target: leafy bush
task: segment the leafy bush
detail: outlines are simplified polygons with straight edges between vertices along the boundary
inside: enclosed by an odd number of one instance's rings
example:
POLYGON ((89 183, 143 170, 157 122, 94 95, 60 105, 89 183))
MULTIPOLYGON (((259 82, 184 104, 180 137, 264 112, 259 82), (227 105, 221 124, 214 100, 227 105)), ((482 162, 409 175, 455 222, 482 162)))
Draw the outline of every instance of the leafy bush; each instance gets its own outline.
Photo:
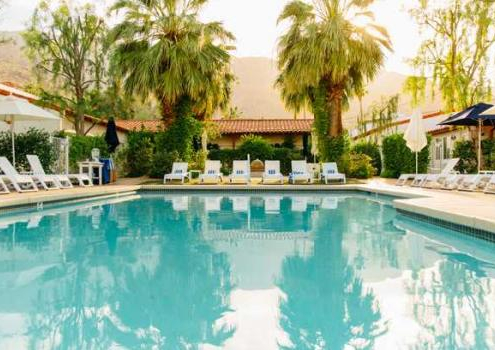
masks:
MULTIPOLYGON (((414 173, 416 168, 415 163, 415 154, 407 147, 406 142, 402 134, 393 134, 384 138, 382 142, 383 162, 383 166, 382 177, 397 178, 404 173, 414 173)), ((432 138, 428 138, 428 144, 418 155, 418 171, 421 173, 426 173, 429 163, 429 144, 432 138)))
POLYGON ((482 143, 482 150, 484 162, 484 169, 487 170, 495 170, 495 140, 483 140, 482 143))
POLYGON ((126 167, 125 171, 127 176, 133 177, 137 177, 145 175, 148 175, 151 169, 154 152, 153 134, 150 132, 142 130, 143 131, 134 131, 129 133, 127 139, 127 144, 125 156, 125 161, 126 167))
POLYGON ((241 143, 237 150, 238 152, 239 159, 246 159, 249 153, 251 160, 258 159, 262 161, 273 158, 274 147, 271 146, 263 137, 255 135, 246 135, 241 137, 241 143))
POLYGON ((280 170, 282 174, 287 175, 291 172, 291 160, 299 160, 303 159, 302 152, 298 151, 287 148, 274 148, 273 156, 273 160, 280 160, 280 170))
POLYGON ((455 143, 453 153, 453 158, 460 158, 459 162, 456 167, 456 170, 462 173, 473 173, 477 171, 477 154, 475 148, 474 142, 466 140, 460 140, 455 143))
POLYGON ((194 146, 193 148, 194 139, 201 136, 202 128, 201 123, 191 116, 182 116, 177 118, 166 130, 155 134, 155 139, 156 149, 158 152, 162 151, 171 152, 176 151, 180 160, 186 162, 191 160, 194 154, 194 146))
POLYGON ((375 143, 367 141, 363 141, 353 145, 352 152, 356 154, 363 154, 369 156, 371 160, 372 165, 375 170, 376 171, 374 175, 378 175, 381 174, 382 166, 382 162, 381 157, 380 150, 379 146, 375 143))
POLYGON ((109 157, 108 146, 103 136, 71 136, 69 142, 69 166, 73 171, 77 171, 78 167, 77 162, 83 161, 91 158, 91 153, 92 149, 97 148, 100 150, 100 155, 103 157, 109 157))
POLYGON ((355 178, 364 179, 371 178, 375 174, 376 170, 372 164, 372 158, 365 154, 351 153, 349 157, 346 174, 348 177, 355 178))
MULTIPOLYGON (((49 170, 55 161, 56 156, 50 140, 50 134, 46 131, 34 128, 31 128, 23 133, 15 133, 16 167, 20 170, 31 170, 25 155, 32 154, 38 155, 39 159, 45 170, 49 170)), ((10 132, 0 132, 0 155, 5 155, 12 163, 12 141, 10 132)))
POLYGON ((349 153, 350 144, 350 140, 347 134, 343 134, 336 137, 327 137, 324 141, 324 153, 320 155, 321 160, 328 162, 335 162, 339 163, 345 155, 349 153))
POLYGON ((231 173, 233 160, 240 159, 238 150, 228 149, 217 149, 213 150, 209 150, 208 159, 213 160, 219 160, 222 164, 222 173, 227 174, 231 173))
POLYGON ((179 161, 179 155, 178 151, 167 152, 165 151, 159 151, 152 155, 151 162, 149 173, 149 176, 153 178, 162 178, 166 174, 170 173, 172 169, 173 163, 179 161))

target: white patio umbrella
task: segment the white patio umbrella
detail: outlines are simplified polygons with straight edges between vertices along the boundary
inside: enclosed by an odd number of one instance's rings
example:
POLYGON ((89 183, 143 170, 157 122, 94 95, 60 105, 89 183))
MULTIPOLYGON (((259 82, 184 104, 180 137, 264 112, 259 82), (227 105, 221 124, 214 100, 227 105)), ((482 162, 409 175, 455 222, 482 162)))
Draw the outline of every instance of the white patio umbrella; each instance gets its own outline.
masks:
POLYGON ((409 124, 404 136, 407 146, 415 153, 416 161, 416 174, 418 174, 418 154, 427 144, 427 139, 424 127, 423 125, 422 114, 420 110, 416 110, 411 117, 409 124))
POLYGON ((8 96, 0 100, 0 120, 10 124, 10 126, 12 137, 12 148, 13 164, 15 168, 15 148, 14 125, 16 121, 48 120, 55 120, 59 122, 60 118, 33 104, 26 100, 12 96, 8 96))

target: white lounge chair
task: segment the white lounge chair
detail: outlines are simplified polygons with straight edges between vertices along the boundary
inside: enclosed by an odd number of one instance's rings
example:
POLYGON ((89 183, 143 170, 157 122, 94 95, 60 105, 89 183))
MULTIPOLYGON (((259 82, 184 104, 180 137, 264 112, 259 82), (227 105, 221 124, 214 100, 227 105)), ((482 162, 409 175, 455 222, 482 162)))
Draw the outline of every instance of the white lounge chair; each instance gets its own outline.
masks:
POLYGON ((10 193, 10 192, 7 185, 5 183, 2 176, 0 174, 0 194, 5 194, 10 193))
POLYGON ((426 187, 428 188, 441 187, 443 183, 449 175, 451 175, 455 173, 454 169, 458 162, 459 162, 459 158, 454 158, 449 160, 445 166, 439 174, 418 174, 413 181, 412 186, 415 187, 426 187))
POLYGON ((488 194, 495 194, 495 175, 492 175, 491 179, 490 179, 485 187, 484 192, 488 194))
POLYGON ((464 180, 469 175, 459 174, 452 174, 448 176, 447 176, 445 180, 441 186, 441 189, 446 190, 454 190, 458 188, 458 187, 464 180))
POLYGON ((18 192, 26 192, 39 191, 32 177, 27 175, 20 175, 17 171, 6 157, 0 157, 0 168, 5 175, 5 177, 8 181, 11 186, 18 192))
POLYGON ((170 174, 165 174, 164 177, 164 185, 167 181, 167 180, 171 181, 176 180, 180 180, 183 184, 185 180, 184 179, 189 178, 188 169, 188 163, 186 162, 174 162, 172 168, 172 170, 170 174))
POLYGON ((398 179, 395 185, 398 186, 402 186, 406 185, 408 181, 413 180, 416 176, 416 174, 402 174, 398 179))
POLYGON ((211 180, 217 183, 223 181, 223 177, 220 170, 221 168, 221 162, 219 161, 207 160, 205 163, 205 173, 201 174, 199 178, 201 183, 203 183, 207 180, 211 180))
POLYGON ((246 160, 234 160, 233 162, 233 166, 232 173, 229 177, 230 184, 231 183, 235 183, 233 182, 240 181, 249 184, 250 180, 250 165, 248 161, 246 160))
POLYGON ((67 176, 63 175, 51 175, 46 174, 42 165, 37 155, 27 155, 27 159, 31 169, 32 176, 35 181, 40 184, 47 190, 52 189, 69 188, 73 187, 71 182, 67 176), (53 186, 48 186, 51 184, 53 186))
POLYGON ((265 183, 267 181, 280 181, 281 184, 285 183, 284 182, 284 177, 282 173, 280 171, 280 161, 276 160, 269 160, 265 161, 265 167, 264 172, 262 178, 262 183, 265 183))
POLYGON ((73 188, 73 182, 77 183, 79 186, 86 187, 93 186, 91 178, 86 174, 62 174, 46 175, 38 156, 36 155, 27 155, 28 161, 33 172, 33 174, 37 174, 49 176, 55 178, 58 182, 59 187, 65 189, 69 188, 73 188))
POLYGON ((346 177, 345 174, 343 174, 339 173, 338 168, 336 163, 332 162, 333 163, 323 163, 321 177, 321 179, 325 181, 325 185, 326 183, 327 185, 329 180, 335 180, 343 182, 345 185, 346 181, 346 177))
POLYGON ((292 171, 289 176, 289 182, 295 185, 296 181, 304 181, 308 183, 312 183, 312 177, 310 173, 308 172, 307 165, 306 161, 292 161, 291 163, 291 167, 292 171))
POLYGON ((462 182, 458 185, 458 190, 463 191, 471 191, 469 192, 480 190, 484 190, 490 181, 493 176, 493 172, 482 172, 475 175, 470 175, 466 176, 462 182))
POLYGON ((264 198, 264 205, 265 213, 268 214, 279 214, 280 212, 280 203, 282 199, 282 197, 278 196, 267 196, 265 197, 264 198))

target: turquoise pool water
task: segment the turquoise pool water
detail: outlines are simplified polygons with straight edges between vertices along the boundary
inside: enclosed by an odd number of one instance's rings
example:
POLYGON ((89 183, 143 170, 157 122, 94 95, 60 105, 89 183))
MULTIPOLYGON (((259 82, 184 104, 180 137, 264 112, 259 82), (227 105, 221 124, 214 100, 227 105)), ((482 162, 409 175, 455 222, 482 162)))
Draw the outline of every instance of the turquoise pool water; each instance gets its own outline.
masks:
POLYGON ((327 194, 232 193, 223 196, 213 193, 189 194, 154 194, 68 205, 57 205, 27 212, 19 211, 0 217, 0 349, 384 349, 495 349, 495 246, 429 224, 420 224, 397 214, 387 198, 355 193, 327 194))

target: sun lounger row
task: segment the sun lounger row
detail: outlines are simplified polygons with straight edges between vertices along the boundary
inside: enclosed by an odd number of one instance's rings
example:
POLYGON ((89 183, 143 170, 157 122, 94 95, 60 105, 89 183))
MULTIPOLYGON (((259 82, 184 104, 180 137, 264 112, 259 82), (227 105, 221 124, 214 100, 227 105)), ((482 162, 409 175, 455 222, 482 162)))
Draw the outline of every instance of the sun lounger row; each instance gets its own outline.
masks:
MULTIPOLYGON (((250 165, 247 160, 234 160, 233 165, 232 172, 227 178, 230 183, 242 183, 249 184, 251 180, 250 165)), ((308 164, 304 161, 292 161, 291 164, 292 171, 289 175, 289 183, 303 182, 310 183, 314 181, 313 173, 308 170, 308 164)), ((205 162, 205 168, 203 173, 199 177, 200 183, 212 182, 219 183, 224 181, 224 176, 221 171, 221 161, 209 160, 205 162)), ((265 163, 264 173, 262 175, 262 183, 273 182, 283 184, 285 178, 280 169, 280 161, 276 160, 267 160, 265 163)), ((325 182, 326 184, 330 181, 338 181, 346 184, 346 179, 345 174, 339 173, 338 168, 336 163, 324 163, 320 172, 320 180, 325 182)), ((164 176, 164 184, 168 181, 177 180, 183 182, 189 178, 188 167, 188 163, 173 163, 172 172, 164 176)))
POLYGON ((0 177, 0 193, 9 193, 11 188, 12 189, 18 192, 29 192, 36 191, 40 188, 47 190, 49 190, 73 188, 73 182, 81 186, 92 186, 92 181, 87 174, 78 174, 56 175, 46 174, 37 155, 27 155, 27 159, 32 170, 27 174, 20 174, 12 165, 6 157, 0 157, 0 169, 3 174, 0 177))
POLYGON ((456 158, 449 161, 439 174, 405 174, 401 175, 396 184, 398 186, 404 186, 411 180, 410 186, 415 187, 419 187, 433 189, 456 190, 465 191, 483 191, 486 193, 495 193, 495 171, 484 171, 477 174, 461 174, 453 170, 460 159, 456 158))

